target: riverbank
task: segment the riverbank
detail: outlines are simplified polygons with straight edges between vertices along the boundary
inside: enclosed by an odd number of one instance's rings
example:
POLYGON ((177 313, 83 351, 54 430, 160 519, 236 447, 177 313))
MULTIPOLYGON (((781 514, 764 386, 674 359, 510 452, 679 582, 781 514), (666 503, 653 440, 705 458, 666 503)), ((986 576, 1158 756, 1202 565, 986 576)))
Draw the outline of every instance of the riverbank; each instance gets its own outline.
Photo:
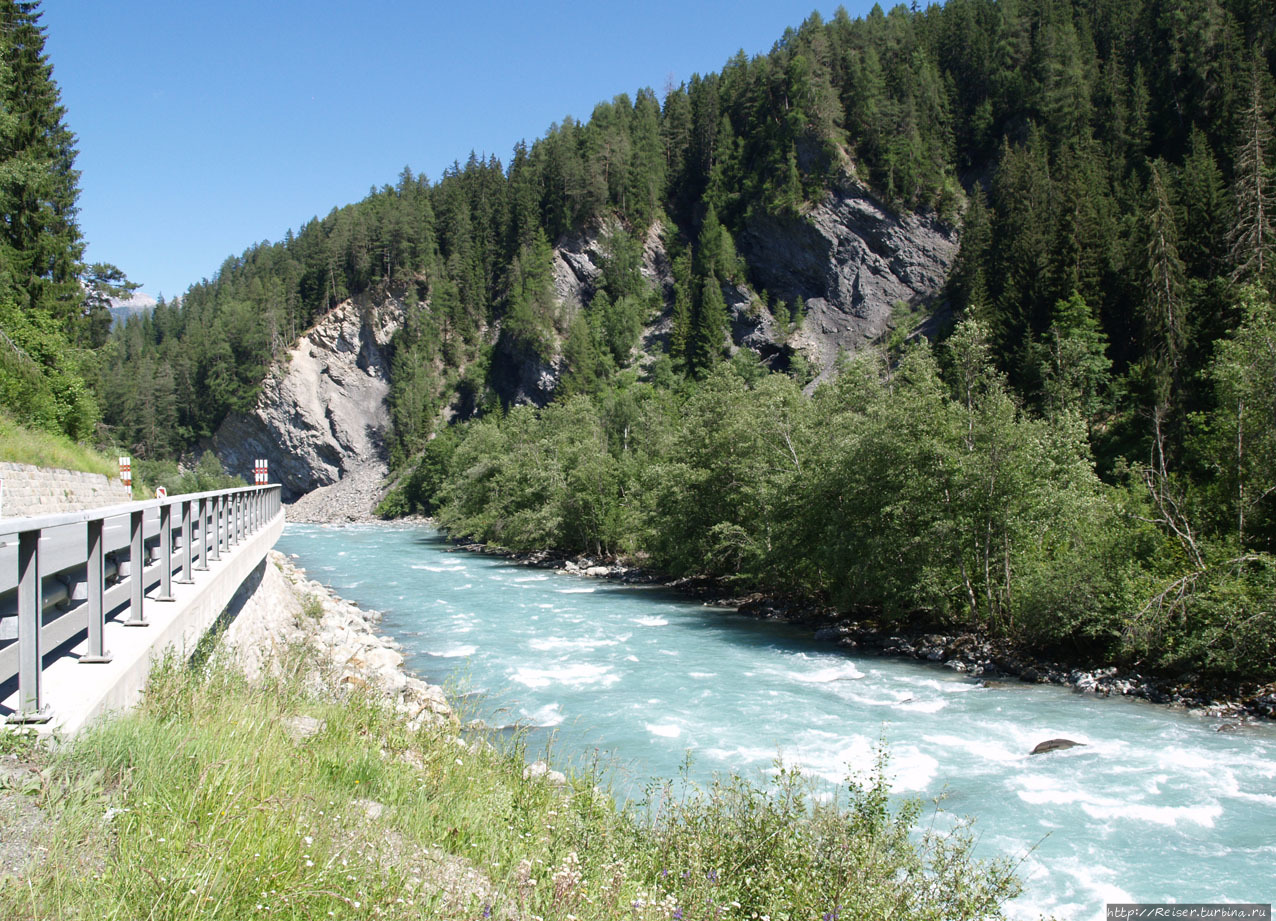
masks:
POLYGON ((992 683, 1055 684, 1100 697, 1120 696, 1200 712, 1220 720, 1218 731, 1230 731, 1246 720, 1276 720, 1276 685, 1205 683, 1193 675, 1174 678, 1147 674, 1121 666, 1062 660, 1042 655, 1006 639, 981 635, 973 631, 947 632, 932 625, 881 624, 870 618, 856 618, 813 600, 778 598, 761 593, 741 593, 710 579, 672 578, 621 562, 552 552, 514 553, 472 542, 454 541, 457 550, 495 554, 524 565, 557 570, 585 578, 598 578, 628 584, 658 585, 694 598, 708 606, 734 609, 747 616, 797 625, 810 630, 815 639, 855 653, 896 657, 926 662, 992 683))
POLYGON ((733 778, 709 791, 670 791, 643 815, 619 811, 595 773, 554 775, 528 768, 520 741, 462 731, 453 712, 403 708, 411 684, 391 641, 376 635, 376 617, 337 597, 276 553, 235 606, 225 636, 186 662, 170 661, 153 670, 142 706, 53 749, 26 735, 0 734, 0 805, 14 799, 36 816, 19 836, 0 808, 0 841, 23 844, 0 852, 0 918, 145 917, 154 919, 286 917, 518 919, 671 921, 681 917, 831 916, 852 903, 867 920, 909 914, 958 918, 998 918, 1018 887, 1005 862, 986 864, 971 859, 972 835, 964 829, 938 836, 915 833, 921 805, 890 806, 883 778, 873 778, 843 807, 806 800, 802 778, 786 773, 767 794, 733 778))
POLYGON ((306 573, 282 553, 271 551, 258 579, 248 581, 231 606, 234 616, 222 637, 219 654, 229 657, 232 666, 253 682, 278 672, 286 660, 285 651, 298 646, 307 649, 313 666, 306 676, 306 683, 313 691, 362 689, 406 719, 409 730, 431 723, 445 724, 456 721, 443 690, 422 680, 406 670, 400 647, 392 638, 377 633, 381 612, 360 607, 340 597, 318 581, 308 579, 306 573))
MULTIPOLYGON (((695 598, 708 606, 738 609, 741 613, 761 619, 787 622, 811 629, 815 638, 851 651, 929 662, 989 682, 1046 683, 1069 687, 1081 694, 1135 698, 1161 705, 1199 711, 1220 720, 1219 731, 1229 731, 1245 720, 1276 720, 1276 684, 1205 682, 1195 675, 1172 677, 1149 674, 1129 667, 1046 656, 1004 638, 991 637, 967 630, 951 632, 935 625, 881 624, 870 618, 854 618, 811 599, 776 598, 762 593, 742 593, 711 579, 673 578, 625 563, 545 550, 521 554, 478 543, 458 540, 453 542, 458 549, 499 555, 521 564, 631 584, 657 584, 695 598)), ((373 522, 379 520, 372 513, 364 483, 342 486, 342 501, 334 506, 304 498, 302 521, 317 523, 373 522)), ((432 519, 413 516, 395 520, 434 526, 432 519)))

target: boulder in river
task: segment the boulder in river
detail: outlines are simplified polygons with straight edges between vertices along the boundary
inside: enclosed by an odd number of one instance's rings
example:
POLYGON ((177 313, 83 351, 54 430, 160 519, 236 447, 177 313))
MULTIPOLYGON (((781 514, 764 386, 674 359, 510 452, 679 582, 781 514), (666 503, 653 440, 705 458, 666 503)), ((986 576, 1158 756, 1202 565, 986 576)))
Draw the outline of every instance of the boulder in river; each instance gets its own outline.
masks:
POLYGON ((1059 738, 1041 742, 1035 746, 1031 753, 1033 755, 1085 745, 1087 743, 1082 743, 1067 739, 1059 738))

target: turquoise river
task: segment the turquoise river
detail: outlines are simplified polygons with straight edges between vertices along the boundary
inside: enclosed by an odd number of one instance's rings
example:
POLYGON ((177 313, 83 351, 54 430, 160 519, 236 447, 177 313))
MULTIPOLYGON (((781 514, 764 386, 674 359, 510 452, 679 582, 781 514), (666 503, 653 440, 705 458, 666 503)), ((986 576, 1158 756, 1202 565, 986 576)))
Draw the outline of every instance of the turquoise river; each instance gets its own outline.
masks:
POLYGON ((733 770, 761 781, 779 759, 835 786, 850 772, 870 770, 879 739, 887 744, 894 792, 930 800, 941 797, 944 812, 974 817, 981 855, 1016 858, 1026 892, 1010 907, 1013 917, 1101 918, 1108 902, 1271 902, 1276 896, 1276 725, 1253 725, 1218 733, 1219 719, 1134 701, 1092 698, 1056 686, 986 686, 943 667, 844 652, 812 640, 809 630, 759 622, 652 588, 631 587, 516 565, 500 558, 455 551, 430 528, 412 525, 288 526, 277 547, 342 596, 384 613, 382 630, 402 643, 409 667, 426 679, 474 691, 473 715, 493 725, 520 723, 535 728, 533 744, 552 744, 554 761, 583 764, 601 751, 614 760, 617 789, 640 790, 650 779, 676 777, 689 758, 693 781, 733 770), (1030 757, 1034 744, 1059 736, 1086 743, 1082 747, 1030 757))

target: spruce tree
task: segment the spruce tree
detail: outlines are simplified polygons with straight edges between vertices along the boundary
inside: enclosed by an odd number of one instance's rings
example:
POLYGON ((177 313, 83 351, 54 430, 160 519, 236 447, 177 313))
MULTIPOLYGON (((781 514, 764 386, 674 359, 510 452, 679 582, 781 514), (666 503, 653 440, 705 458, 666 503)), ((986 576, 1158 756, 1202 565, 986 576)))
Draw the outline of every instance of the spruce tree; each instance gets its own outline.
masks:
MULTIPOLYGON (((1187 329, 1183 291, 1184 281, 1184 266, 1178 254, 1178 230, 1164 175, 1166 165, 1158 159, 1151 164, 1146 223, 1148 284, 1145 317, 1148 333, 1148 351, 1155 356, 1161 369, 1160 376, 1175 376, 1186 339, 1187 329)), ((1163 377, 1162 384, 1168 384, 1168 377, 1163 377)))
POLYGON ((693 313, 693 293, 692 258, 689 248, 684 250, 673 260, 674 298, 669 345, 669 354, 675 370, 681 371, 686 370, 690 359, 690 348, 693 313))
POLYGON ((690 344, 693 369, 699 374, 710 368, 721 359, 728 330, 728 314, 720 283, 715 274, 711 273, 702 280, 699 308, 696 312, 693 332, 690 344))
POLYGON ((1273 220, 1276 215, 1276 184, 1268 161, 1272 148, 1272 133, 1264 82, 1267 75, 1257 54, 1253 63, 1249 97, 1244 117, 1244 128, 1241 145, 1236 158, 1235 181, 1236 223, 1229 237, 1235 280, 1263 282, 1276 264, 1276 232, 1273 228, 1273 220))
POLYGON ((39 3, 5 0, 0 5, 0 160, 0 285, 14 296, 23 307, 43 309, 68 322, 77 318, 83 299, 78 281, 84 245, 76 219, 79 174, 75 167, 75 137, 63 122, 65 112, 44 48, 44 28, 40 25, 39 3))

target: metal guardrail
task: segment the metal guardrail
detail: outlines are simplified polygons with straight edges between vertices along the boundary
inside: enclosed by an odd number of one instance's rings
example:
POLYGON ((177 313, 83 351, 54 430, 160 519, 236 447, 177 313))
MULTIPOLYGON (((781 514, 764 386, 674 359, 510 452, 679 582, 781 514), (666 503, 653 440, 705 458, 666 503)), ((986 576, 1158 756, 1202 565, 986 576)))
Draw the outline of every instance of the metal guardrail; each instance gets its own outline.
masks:
POLYGON ((17 706, 6 722, 45 722, 51 717, 43 703, 42 674, 48 655, 87 636, 87 651, 78 661, 89 664, 112 661, 102 644, 106 621, 113 617, 129 627, 147 627, 145 603, 173 601, 172 585, 194 583, 196 574, 271 521, 282 511, 279 484, 175 496, 65 514, 0 520, 0 687, 17 680, 17 706))

